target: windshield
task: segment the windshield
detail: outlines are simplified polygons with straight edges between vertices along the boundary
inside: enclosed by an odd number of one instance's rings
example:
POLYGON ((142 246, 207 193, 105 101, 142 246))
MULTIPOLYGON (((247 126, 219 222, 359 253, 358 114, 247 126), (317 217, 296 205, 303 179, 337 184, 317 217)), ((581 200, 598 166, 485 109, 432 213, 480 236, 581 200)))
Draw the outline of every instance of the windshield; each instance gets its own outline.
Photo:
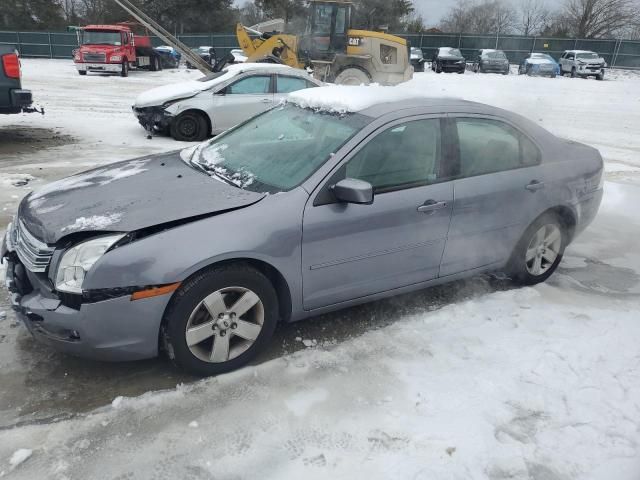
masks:
POLYGON ((252 191, 274 193, 289 190, 297 186, 306 179, 357 132, 371 120, 360 114, 339 115, 313 111, 288 104, 271 110, 252 119, 196 150, 190 161, 191 165, 240 188, 252 191))
POLYGON ((483 57, 491 59, 506 59, 506 55, 502 52, 500 51, 496 51, 494 52, 488 52, 483 54, 483 57))
POLYGON ((461 53, 459 49, 451 48, 443 48, 439 51, 441 55, 445 55, 461 57, 461 53))
POLYGON ((85 45, 91 44, 92 45, 110 45, 121 46, 121 35, 119 31, 87 31, 85 30, 82 35, 82 44, 85 45))
POLYGON ((575 56, 579 59, 599 59, 599 58, 598 54, 594 53, 580 53, 575 56))

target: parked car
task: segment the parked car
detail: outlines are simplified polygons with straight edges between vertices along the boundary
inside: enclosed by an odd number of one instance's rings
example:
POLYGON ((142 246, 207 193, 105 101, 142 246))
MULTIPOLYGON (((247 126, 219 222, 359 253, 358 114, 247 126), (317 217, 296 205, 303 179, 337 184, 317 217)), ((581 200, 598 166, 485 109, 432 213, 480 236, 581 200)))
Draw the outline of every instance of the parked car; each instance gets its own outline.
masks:
POLYGON ((432 70, 437 73, 448 72, 456 72, 461 74, 465 74, 466 62, 459 49, 448 47, 441 47, 436 50, 432 60, 432 70))
POLYGON ((227 66, 223 71, 211 74, 196 81, 191 81, 158 87, 140 94, 135 101, 133 111, 142 126, 150 132, 168 132, 174 139, 184 141, 199 141, 228 129, 269 108, 278 103, 289 93, 296 90, 323 85, 305 71, 282 65, 261 63, 249 63, 227 66))
POLYGON ((480 49, 478 52, 473 65, 473 71, 477 73, 501 73, 505 75, 510 74, 510 66, 509 61, 506 55, 502 50, 486 49, 480 49))
POLYGON ((201 375, 219 374, 245 365, 267 346, 277 323, 297 321, 326 312, 484 272, 505 271, 517 283, 530 285, 545 281, 557 269, 567 245, 594 219, 602 197, 603 161, 597 149, 559 138, 515 113, 456 99, 427 99, 384 87, 330 87, 295 91, 287 104, 258 116, 208 142, 182 151, 155 155, 105 166, 56 182, 28 195, 20 204, 17 217, 8 230, 0 254, 7 262, 7 284, 19 317, 36 338, 71 354, 111 360, 132 360, 156 356, 162 348, 183 368, 201 375))
POLYGON ((180 64, 181 58, 181 54, 174 48, 170 46, 160 46, 154 48, 154 50, 158 56, 160 60, 162 68, 178 68, 180 64))
POLYGON ((557 62, 550 55, 543 53, 532 53, 522 61, 519 67, 518 74, 525 74, 531 76, 547 76, 554 78, 560 74, 560 68, 557 62))
POLYGON ((38 110, 32 107, 32 94, 30 90, 23 89, 21 83, 21 66, 19 56, 14 47, 0 44, 0 114, 15 114, 23 112, 34 112, 38 110))
POLYGON ((414 72, 424 72, 425 68, 424 65, 425 61, 422 49, 418 47, 411 47, 410 54, 410 62, 414 69, 414 72))
MULTIPOLYGON (((191 50, 206 62, 206 63, 210 65, 212 69, 216 66, 217 60, 216 51, 214 47, 206 46, 200 46, 191 50)), ((187 68, 192 69, 197 68, 188 61, 186 62, 187 68)))
POLYGON ((230 53, 234 59, 234 63, 242 63, 246 62, 247 58, 247 57, 242 49, 234 49, 230 51, 230 53))
POLYGON ((569 50, 564 52, 559 61, 560 67, 560 76, 569 73, 573 79, 578 76, 583 77, 593 76, 598 80, 603 80, 605 75, 606 61, 596 53, 591 51, 573 50, 569 50))

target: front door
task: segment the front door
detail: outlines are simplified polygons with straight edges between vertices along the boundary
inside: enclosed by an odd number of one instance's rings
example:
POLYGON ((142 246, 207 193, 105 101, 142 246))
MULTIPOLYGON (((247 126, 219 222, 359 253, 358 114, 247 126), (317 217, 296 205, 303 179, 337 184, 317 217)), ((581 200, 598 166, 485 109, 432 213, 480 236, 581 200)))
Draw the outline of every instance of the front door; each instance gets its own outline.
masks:
POLYGON ((459 117, 452 121, 453 137, 458 136, 460 175, 453 183, 455 196, 451 225, 441 267, 441 277, 461 272, 506 262, 524 230, 544 209, 545 172, 540 163, 540 152, 534 143, 526 136, 511 126, 497 119, 480 117, 459 117))
POLYGON ((410 121, 398 122, 381 130, 347 159, 316 196, 312 196, 305 209, 303 224, 302 260, 304 308, 310 310, 437 278, 450 220, 454 186, 446 180, 448 173, 442 160, 441 120, 437 118, 422 118, 410 121), (327 188, 347 176, 369 182, 374 186, 374 202, 368 205, 338 203, 327 188))
POLYGON ((272 107, 274 100, 272 75, 268 74, 264 75, 251 75, 238 80, 226 87, 222 92, 212 93, 213 100, 208 113, 214 124, 214 133, 219 133, 232 127, 272 107))

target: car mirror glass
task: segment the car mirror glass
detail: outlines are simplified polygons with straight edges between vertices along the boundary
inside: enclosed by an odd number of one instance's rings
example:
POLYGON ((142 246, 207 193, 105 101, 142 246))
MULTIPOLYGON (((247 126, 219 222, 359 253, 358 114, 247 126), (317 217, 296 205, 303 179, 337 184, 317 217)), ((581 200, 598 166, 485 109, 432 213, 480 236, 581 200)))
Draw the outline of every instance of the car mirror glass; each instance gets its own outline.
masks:
POLYGON ((357 179, 351 178, 347 178, 340 181, 333 186, 332 190, 336 198, 341 202, 359 204, 369 204, 373 203, 373 187, 370 183, 357 179))

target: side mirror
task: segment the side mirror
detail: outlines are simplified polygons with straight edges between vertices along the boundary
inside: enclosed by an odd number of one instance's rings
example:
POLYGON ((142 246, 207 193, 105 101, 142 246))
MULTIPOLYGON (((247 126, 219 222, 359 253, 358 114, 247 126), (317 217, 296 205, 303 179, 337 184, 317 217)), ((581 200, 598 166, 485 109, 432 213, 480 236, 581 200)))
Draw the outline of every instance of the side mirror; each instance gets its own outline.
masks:
POLYGON ((336 198, 341 202, 359 204, 373 204, 373 187, 370 183, 360 180, 351 178, 347 178, 340 181, 333 186, 332 190, 336 198))
POLYGON ((222 89, 215 92, 214 91, 214 95, 218 95, 222 96, 226 95, 226 91, 227 89, 226 87, 222 89))

